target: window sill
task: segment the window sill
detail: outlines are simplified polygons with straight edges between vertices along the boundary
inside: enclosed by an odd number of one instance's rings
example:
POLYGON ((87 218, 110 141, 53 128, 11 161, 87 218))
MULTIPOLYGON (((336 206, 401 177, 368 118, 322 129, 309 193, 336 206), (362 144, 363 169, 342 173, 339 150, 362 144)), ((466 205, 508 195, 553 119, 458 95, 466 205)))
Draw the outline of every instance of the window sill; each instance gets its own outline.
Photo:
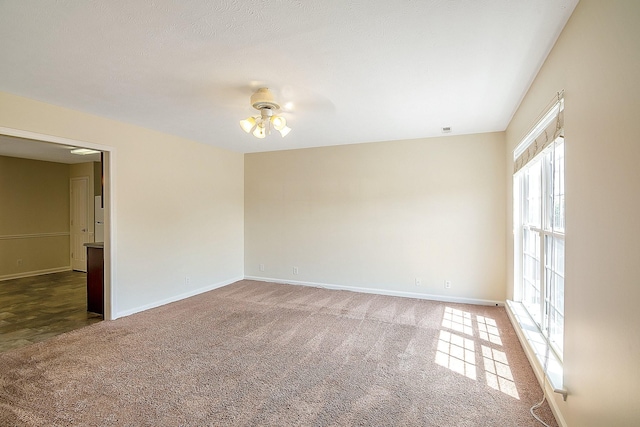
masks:
POLYGON ((529 360, 539 380, 545 375, 554 392, 562 395, 565 401, 568 393, 564 387, 563 378, 563 367, 562 363, 551 349, 545 338, 524 307, 521 303, 507 300, 506 305, 507 313, 529 360))

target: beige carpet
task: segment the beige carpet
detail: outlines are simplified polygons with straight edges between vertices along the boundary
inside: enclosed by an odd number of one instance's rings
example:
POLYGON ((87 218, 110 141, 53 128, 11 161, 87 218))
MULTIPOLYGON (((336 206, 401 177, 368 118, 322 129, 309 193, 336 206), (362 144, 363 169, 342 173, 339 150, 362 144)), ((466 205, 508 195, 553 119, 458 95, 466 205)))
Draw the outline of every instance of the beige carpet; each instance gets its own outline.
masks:
MULTIPOLYGON (((440 426, 537 426, 528 409, 541 398, 541 390, 502 308, 472 306, 250 281, 243 281, 179 302, 110 322, 102 322, 37 344, 0 354, 0 426, 15 426, 440 426)), ((546 403, 538 412, 550 425, 557 425, 546 403)))

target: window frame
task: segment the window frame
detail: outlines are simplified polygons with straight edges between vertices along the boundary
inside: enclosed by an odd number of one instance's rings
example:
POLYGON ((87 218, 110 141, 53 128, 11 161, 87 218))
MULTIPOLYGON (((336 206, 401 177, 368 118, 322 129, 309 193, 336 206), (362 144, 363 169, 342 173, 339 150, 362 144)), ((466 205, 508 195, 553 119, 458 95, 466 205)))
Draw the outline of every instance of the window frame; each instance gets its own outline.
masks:
POLYGON ((525 308, 559 361, 563 361, 564 337, 564 246, 566 241, 564 225, 564 138, 560 135, 515 174, 514 197, 514 209, 518 210, 515 216, 518 220, 514 228, 520 234, 514 255, 519 261, 521 267, 516 278, 517 299, 525 308), (536 221, 531 221, 530 173, 539 165, 538 183, 539 199, 535 217, 536 221), (557 229, 554 209, 556 196, 563 201, 560 210, 562 229, 557 229), (553 259, 556 254, 554 242, 562 242, 562 264, 557 258, 553 259), (533 256, 530 249, 526 244, 534 235, 536 243, 533 256), (561 302, 558 297, 558 276, 562 279, 561 302), (552 324, 552 319, 560 319, 561 331, 557 333, 557 322, 552 324), (533 259, 537 264, 533 272, 527 262, 533 259), (527 287, 532 288, 537 298, 527 301, 532 292, 527 287), (558 158, 555 151, 562 147, 562 155, 558 158), (556 183, 559 178, 561 182, 556 195, 556 183), (562 271, 557 271, 561 263, 562 271), (551 241, 551 250, 547 247, 551 241))

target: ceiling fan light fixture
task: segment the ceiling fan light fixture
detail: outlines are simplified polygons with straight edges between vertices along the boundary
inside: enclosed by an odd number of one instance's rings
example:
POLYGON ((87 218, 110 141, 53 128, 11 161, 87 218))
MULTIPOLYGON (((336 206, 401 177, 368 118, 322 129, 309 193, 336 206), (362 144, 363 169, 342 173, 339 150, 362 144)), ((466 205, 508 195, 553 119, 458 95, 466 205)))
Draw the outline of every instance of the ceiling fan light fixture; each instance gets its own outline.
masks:
POLYGON ((260 116, 251 116, 240 121, 241 128, 247 133, 251 133, 256 137, 262 139, 271 133, 272 128, 280 132, 283 138, 292 130, 286 124, 286 119, 282 116, 275 114, 274 111, 280 109, 279 104, 274 99, 273 95, 268 88, 260 88, 252 95, 250 100, 253 108, 260 111, 260 116))

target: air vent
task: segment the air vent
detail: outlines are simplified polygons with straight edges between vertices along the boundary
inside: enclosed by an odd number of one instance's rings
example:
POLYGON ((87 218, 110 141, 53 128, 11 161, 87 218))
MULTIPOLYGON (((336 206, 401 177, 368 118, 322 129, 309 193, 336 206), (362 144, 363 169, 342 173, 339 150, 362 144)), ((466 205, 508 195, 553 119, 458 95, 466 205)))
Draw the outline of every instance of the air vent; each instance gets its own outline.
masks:
POLYGON ((442 127, 442 133, 451 133, 451 127, 442 127))

